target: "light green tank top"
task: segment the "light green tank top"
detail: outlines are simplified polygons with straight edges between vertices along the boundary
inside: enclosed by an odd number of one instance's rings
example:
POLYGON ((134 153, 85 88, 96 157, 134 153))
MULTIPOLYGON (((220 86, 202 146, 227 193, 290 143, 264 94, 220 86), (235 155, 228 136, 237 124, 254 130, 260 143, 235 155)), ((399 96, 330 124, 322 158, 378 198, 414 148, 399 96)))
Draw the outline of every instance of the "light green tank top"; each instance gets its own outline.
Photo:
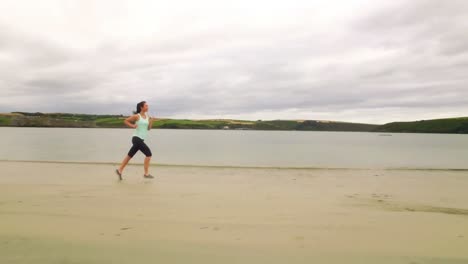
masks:
POLYGON ((146 115, 146 119, 144 119, 138 112, 139 117, 139 121, 138 119, 135 123, 137 126, 133 134, 133 136, 136 136, 144 140, 146 139, 148 132, 149 118, 147 114, 146 115))

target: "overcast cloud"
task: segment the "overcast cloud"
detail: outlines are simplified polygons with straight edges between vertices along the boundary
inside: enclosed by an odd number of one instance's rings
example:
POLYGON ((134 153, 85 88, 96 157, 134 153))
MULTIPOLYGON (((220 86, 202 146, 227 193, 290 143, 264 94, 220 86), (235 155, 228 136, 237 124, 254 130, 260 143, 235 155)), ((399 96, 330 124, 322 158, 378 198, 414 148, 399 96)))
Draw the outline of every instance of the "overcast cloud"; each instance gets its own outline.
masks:
POLYGON ((314 1, 308 0, 268 1, 252 0, 222 1, 218 0, 124 1, 0 1, 0 112, 23 111, 95 113, 102 114, 130 114, 138 101, 145 100, 149 102, 152 114, 159 117, 182 118, 291 119, 322 119, 357 122, 382 123, 399 120, 414 120, 444 117, 468 116, 468 0, 431 1, 414 0, 402 1, 373 0, 351 1, 314 1))

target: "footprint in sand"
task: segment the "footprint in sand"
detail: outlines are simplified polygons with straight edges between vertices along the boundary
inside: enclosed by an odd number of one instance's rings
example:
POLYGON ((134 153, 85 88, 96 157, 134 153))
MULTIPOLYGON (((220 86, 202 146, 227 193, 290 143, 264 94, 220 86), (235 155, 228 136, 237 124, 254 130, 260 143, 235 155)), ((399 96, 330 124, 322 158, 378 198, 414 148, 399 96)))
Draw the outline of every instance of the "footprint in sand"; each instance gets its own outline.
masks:
MULTIPOLYGON (((212 227, 211 229, 214 231, 218 231, 221 229, 218 227, 212 227)), ((206 226, 202 226, 204 227, 200 227, 199 229, 207 229, 210 227, 206 226)))
POLYGON ((304 236, 298 236, 294 237, 294 240, 298 243, 298 247, 301 248, 305 248, 304 242, 305 238, 304 236))

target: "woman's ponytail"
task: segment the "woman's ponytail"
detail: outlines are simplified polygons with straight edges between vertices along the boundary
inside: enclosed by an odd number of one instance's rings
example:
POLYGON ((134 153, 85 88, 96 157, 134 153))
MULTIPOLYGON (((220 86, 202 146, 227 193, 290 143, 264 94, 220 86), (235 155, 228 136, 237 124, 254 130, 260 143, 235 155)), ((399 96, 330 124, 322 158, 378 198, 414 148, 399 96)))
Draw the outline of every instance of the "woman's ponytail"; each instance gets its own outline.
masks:
POLYGON ((146 102, 147 101, 142 101, 138 103, 136 107, 136 111, 133 111, 134 114, 138 114, 140 113, 142 108, 146 102))

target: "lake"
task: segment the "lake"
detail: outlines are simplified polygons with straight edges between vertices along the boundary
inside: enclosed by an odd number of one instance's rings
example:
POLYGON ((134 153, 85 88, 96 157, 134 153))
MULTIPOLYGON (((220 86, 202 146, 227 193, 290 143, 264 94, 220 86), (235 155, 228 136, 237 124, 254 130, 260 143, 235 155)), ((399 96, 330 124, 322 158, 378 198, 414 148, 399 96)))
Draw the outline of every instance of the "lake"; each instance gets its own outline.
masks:
MULTIPOLYGON (((149 132, 149 138, 145 141, 153 152, 152 164, 220 166, 333 168, 403 168, 468 169, 468 135, 442 134, 381 133, 347 132, 279 131, 211 130, 189 130, 155 129, 149 132)), ((0 132, 0 160, 16 160, 90 162, 95 163, 107 162, 118 163, 122 160, 131 146, 132 129, 45 128, 17 128, 1 127, 0 132)), ((131 162, 139 163, 143 161, 143 155, 140 151, 131 162)))

